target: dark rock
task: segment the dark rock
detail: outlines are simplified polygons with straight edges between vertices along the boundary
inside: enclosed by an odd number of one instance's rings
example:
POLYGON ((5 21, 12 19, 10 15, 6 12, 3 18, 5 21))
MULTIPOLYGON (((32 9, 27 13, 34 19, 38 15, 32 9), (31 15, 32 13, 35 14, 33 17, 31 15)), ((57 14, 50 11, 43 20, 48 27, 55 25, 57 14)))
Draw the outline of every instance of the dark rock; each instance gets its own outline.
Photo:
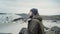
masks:
POLYGON ((18 33, 21 34, 28 34, 28 32, 27 28, 22 28, 20 32, 18 33))
POLYGON ((55 34, 60 34, 60 28, 56 26, 55 26, 51 28, 52 29, 50 30, 55 32, 55 34))

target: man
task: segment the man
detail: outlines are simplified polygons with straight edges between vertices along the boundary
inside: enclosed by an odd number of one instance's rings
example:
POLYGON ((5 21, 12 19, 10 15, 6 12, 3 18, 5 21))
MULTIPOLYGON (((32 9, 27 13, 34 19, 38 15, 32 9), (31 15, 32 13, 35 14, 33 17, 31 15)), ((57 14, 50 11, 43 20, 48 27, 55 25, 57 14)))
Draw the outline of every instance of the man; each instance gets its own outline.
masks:
POLYGON ((28 21, 28 34, 44 34, 44 27, 42 23, 42 19, 39 14, 37 9, 34 8, 30 10, 29 15, 31 19, 31 20, 28 21))

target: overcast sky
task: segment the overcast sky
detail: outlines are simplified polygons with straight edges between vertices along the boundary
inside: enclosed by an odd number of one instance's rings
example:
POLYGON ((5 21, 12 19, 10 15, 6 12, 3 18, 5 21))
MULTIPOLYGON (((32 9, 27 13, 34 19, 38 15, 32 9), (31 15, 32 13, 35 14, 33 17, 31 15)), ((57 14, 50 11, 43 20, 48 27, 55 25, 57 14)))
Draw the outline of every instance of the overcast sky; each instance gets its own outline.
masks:
POLYGON ((37 8, 39 10, 39 14, 44 15, 60 15, 60 0, 0 0, 0 13, 28 13, 31 8, 37 8))

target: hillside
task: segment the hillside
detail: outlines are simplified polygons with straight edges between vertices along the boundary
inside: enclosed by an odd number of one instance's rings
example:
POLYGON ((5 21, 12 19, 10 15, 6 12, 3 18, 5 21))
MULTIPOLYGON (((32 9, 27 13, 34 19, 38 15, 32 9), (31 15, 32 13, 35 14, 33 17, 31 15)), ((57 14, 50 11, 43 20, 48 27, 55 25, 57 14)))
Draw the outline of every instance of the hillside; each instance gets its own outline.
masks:
MULTIPOLYGON (((45 15, 39 15, 41 16, 43 20, 60 20, 60 15, 53 15, 49 16, 45 15)), ((28 15, 24 13, 20 14, 15 14, 21 16, 24 18, 24 17, 27 18, 28 18, 28 15)))

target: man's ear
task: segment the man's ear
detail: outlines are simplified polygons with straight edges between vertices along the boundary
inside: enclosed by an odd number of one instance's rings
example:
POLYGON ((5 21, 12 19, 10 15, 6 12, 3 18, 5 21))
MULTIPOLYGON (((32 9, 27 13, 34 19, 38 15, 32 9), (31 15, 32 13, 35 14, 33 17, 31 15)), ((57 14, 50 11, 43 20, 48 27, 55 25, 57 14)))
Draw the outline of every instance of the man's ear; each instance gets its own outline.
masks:
POLYGON ((31 10, 28 14, 30 17, 32 14, 31 10))

